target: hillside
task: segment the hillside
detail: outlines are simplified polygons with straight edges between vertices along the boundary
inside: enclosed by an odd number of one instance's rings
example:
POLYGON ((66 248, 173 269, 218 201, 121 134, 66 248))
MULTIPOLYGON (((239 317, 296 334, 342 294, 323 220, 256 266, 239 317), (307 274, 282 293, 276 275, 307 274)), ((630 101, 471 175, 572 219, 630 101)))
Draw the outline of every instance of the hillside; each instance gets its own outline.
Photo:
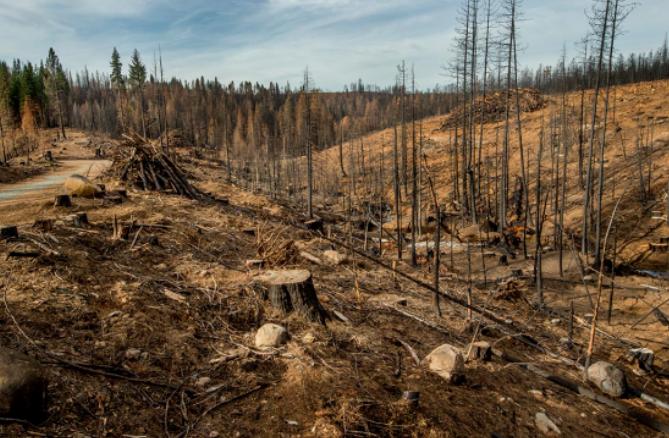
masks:
MULTIPOLYGON (((592 271, 580 277, 577 252, 566 246, 564 277, 558 278, 556 253, 547 241, 544 255, 544 307, 534 305, 533 260, 519 256, 500 267, 494 246, 459 243, 441 246, 441 318, 434 313, 433 272, 422 247, 419 266, 411 267, 406 252, 395 276, 389 268, 396 254, 391 239, 382 245, 383 254, 364 249, 364 230, 351 230, 344 195, 335 202, 325 192, 347 193, 352 181, 340 176, 338 147, 317 156, 317 215, 324 219, 323 233, 306 229, 303 208, 226 184, 221 161, 196 158, 189 148, 178 149, 177 159, 190 181, 204 193, 202 201, 188 200, 169 191, 152 192, 109 178, 100 180, 108 190, 127 189, 128 198, 74 199, 73 207, 56 207, 46 199, 60 192, 60 188, 45 190, 40 197, 0 205, 0 225, 17 225, 20 239, 0 241, 2 290, 5 300, 1 343, 40 361, 49 380, 48 420, 40 426, 10 422, 0 424, 2 436, 135 437, 298 437, 401 437, 542 436, 541 413, 549 416, 563 436, 662 436, 647 425, 669 424, 669 412, 648 400, 667 398, 666 327, 654 308, 665 303, 666 281, 636 276, 634 269, 666 270, 666 253, 650 253, 647 246, 666 236, 665 222, 651 218, 651 211, 662 211, 667 183, 667 82, 618 88, 616 92, 616 121, 607 166, 607 188, 616 180, 617 194, 637 176, 631 162, 634 133, 653 126, 652 200, 643 205, 630 186, 619 214, 618 258, 632 269, 616 277, 615 292, 605 281, 604 307, 611 292, 615 300, 610 324, 600 318, 594 360, 609 360, 625 373, 629 386, 645 393, 645 402, 632 390, 615 406, 633 410, 631 415, 562 387, 565 380, 604 396, 570 360, 582 364, 592 315, 588 297, 597 293, 592 271), (309 270, 318 299, 329 318, 324 326, 295 312, 281 313, 258 285, 266 270, 309 270), (494 355, 480 359, 475 349, 454 379, 446 380, 419 362, 443 343, 455 346, 466 356, 473 339, 491 344, 494 355), (258 348, 255 333, 267 322, 285 326, 291 338, 277 348, 258 348), (656 359, 651 373, 639 373, 638 363, 628 360, 631 348, 650 347, 656 359), (419 392, 417 404, 402 399, 405 392, 419 392), (36 258, 10 256, 10 252, 39 252, 36 258), (88 223, 76 224, 71 215, 87 213, 88 223), (127 230, 126 238, 114 238, 115 224, 127 230), (575 314, 571 331, 568 313, 573 302, 575 314), (465 305, 469 296, 474 310, 469 316, 465 305), (617 148, 618 136, 630 149, 617 148)), ((424 149, 439 199, 450 213, 458 210, 452 201, 449 146, 453 132, 444 129, 445 116, 424 121, 424 149)), ((523 137, 530 159, 530 180, 534 179, 539 129, 551 110, 552 95, 546 108, 523 116, 523 137)), ((368 162, 378 168, 382 148, 389 163, 392 129, 362 139, 368 162)), ((573 175, 569 180, 567 215, 570 227, 578 230, 580 193, 573 175)), ((498 123, 485 125, 483 156, 492 155, 498 123)), ((385 203, 392 199, 389 165, 382 166, 385 203)), ((372 199, 359 179, 356 204, 372 199)), ((511 173, 519 173, 516 142, 512 142, 511 173)), ((467 234, 456 217, 453 235, 467 234)), ((571 153, 568 174, 574 174, 578 162, 571 153)), ((611 210, 615 198, 607 189, 606 212, 611 210)), ((568 95, 574 109, 581 96, 568 95)), ((424 240, 433 238, 426 225, 424 240)))

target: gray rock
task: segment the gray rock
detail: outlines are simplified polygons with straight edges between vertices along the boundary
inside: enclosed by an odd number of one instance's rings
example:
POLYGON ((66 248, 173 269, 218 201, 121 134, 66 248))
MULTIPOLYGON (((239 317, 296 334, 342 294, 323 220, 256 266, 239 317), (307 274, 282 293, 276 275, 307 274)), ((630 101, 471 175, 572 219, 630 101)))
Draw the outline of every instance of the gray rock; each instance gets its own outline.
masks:
POLYGON ((464 369, 464 359, 459 349, 456 348, 449 344, 444 344, 434 350, 427 356, 423 359, 422 364, 429 367, 428 368, 433 372, 449 382, 454 382, 463 375, 464 369))
POLYGON ((258 331, 255 337, 255 346, 258 348, 277 348, 288 341, 289 335, 287 331, 284 327, 274 324, 264 324, 258 331))
POLYGON ((623 396, 627 388, 626 379, 624 373, 613 365, 607 362, 600 361, 588 367, 588 380, 597 386, 600 390, 609 395, 615 397, 619 397, 623 396))
POLYGON ((35 360, 19 352, 0 347, 0 417, 11 418, 28 421, 34 424, 39 424, 46 418, 48 381, 44 373, 43 367, 35 360))
POLYGON ((561 431, 555 423, 549 416, 542 412, 538 412, 535 416, 535 424, 538 429, 547 435, 554 433, 561 436, 561 431))
POLYGON ((129 360, 138 360, 141 358, 142 352, 141 350, 133 348, 132 348, 126 351, 125 357, 129 360))
POLYGON ((336 251, 330 250, 328 250, 323 253, 324 258, 325 258, 329 261, 335 265, 339 265, 347 261, 347 256, 344 254, 339 253, 336 251))

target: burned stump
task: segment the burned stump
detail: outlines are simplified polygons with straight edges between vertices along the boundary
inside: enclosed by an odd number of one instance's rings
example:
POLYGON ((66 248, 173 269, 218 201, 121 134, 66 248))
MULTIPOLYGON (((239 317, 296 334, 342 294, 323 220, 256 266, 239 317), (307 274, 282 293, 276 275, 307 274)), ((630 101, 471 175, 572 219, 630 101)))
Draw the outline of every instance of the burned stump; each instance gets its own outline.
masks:
POLYGON ((18 230, 16 226, 4 226, 0 227, 0 240, 6 240, 12 238, 18 238, 18 230))
POLYGON ((323 232, 323 220, 319 218, 319 219, 310 220, 304 223, 305 227, 305 228, 311 231, 318 231, 323 232))
POLYGON ((57 195, 55 198, 55 207, 68 207, 72 206, 72 204, 71 199, 69 195, 57 195))
POLYGON ((300 270, 289 270, 287 271, 269 271, 257 277, 256 280, 259 287, 265 291, 272 304, 286 314, 294 311, 305 318, 311 321, 318 322, 324 325, 327 315, 318 298, 315 289, 310 271, 300 270))

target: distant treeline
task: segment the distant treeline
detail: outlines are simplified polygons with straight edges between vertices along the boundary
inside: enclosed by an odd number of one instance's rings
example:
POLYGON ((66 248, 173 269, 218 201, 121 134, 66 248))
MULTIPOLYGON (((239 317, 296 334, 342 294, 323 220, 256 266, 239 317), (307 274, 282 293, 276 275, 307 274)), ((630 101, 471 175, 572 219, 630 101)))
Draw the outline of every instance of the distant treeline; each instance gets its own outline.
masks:
MULTIPOLYGON (((411 90, 410 81, 399 81, 391 87, 382 88, 359 81, 345 86, 342 92, 324 92, 309 86, 310 99, 306 98, 304 84, 298 87, 273 83, 266 85, 248 82, 223 84, 216 79, 187 81, 163 79, 162 62, 156 61, 149 71, 137 51, 131 57, 128 74, 123 74, 121 58, 115 49, 109 73, 84 71, 73 73, 63 68, 52 48, 46 59, 38 64, 16 60, 10 63, 0 61, 0 126, 4 139, 23 135, 27 129, 52 127, 63 126, 117 135, 127 128, 155 139, 166 129, 179 130, 188 141, 198 147, 227 152, 239 158, 255 155, 257 151, 294 156, 304 154, 304 130, 307 100, 310 106, 310 140, 316 149, 323 149, 373 131, 393 126, 401 117, 400 111, 405 111, 405 120, 445 114, 459 104, 456 85, 438 86, 430 90, 411 90)), ((594 55, 586 58, 576 58, 562 70, 561 66, 520 69, 518 73, 518 87, 536 88, 545 93, 563 90, 565 82, 571 90, 592 87, 597 73, 594 55), (566 82, 561 78, 566 69, 566 82)), ((643 54, 619 55, 613 65, 613 84, 624 84, 669 78, 667 38, 659 49, 643 54)), ((505 68, 490 68, 486 88, 492 90, 505 88, 505 68)))

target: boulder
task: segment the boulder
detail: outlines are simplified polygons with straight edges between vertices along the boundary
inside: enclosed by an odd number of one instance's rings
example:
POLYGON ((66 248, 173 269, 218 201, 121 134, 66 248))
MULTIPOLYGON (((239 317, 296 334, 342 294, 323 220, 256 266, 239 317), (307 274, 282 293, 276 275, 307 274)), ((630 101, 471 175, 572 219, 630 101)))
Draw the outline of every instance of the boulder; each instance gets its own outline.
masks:
POLYGON ((65 182, 63 187, 67 193, 73 196, 75 195, 79 197, 94 197, 100 195, 102 191, 99 186, 95 184, 82 175, 71 175, 65 182))
POLYGON ((45 420, 47 408, 47 393, 48 381, 44 373, 44 369, 37 361, 19 352, 0 347, 0 417, 11 418, 28 421, 34 424, 39 424, 45 420))
POLYGON ((561 435, 560 429, 558 427, 555 423, 549 416, 542 412, 538 412, 535 416, 535 424, 538 429, 542 432, 547 435, 555 434, 557 435, 561 435))
POLYGON ((609 395, 615 397, 619 397, 623 396, 627 388, 626 379, 624 373, 613 365, 604 361, 600 361, 588 367, 588 380, 597 386, 600 390, 609 395))
POLYGON ((339 265, 347 261, 347 256, 344 254, 338 253, 337 251, 329 250, 323 253, 324 258, 335 265, 339 265))
POLYGON ((258 348, 277 348, 288 341, 289 337, 288 331, 284 327, 274 324, 264 324, 258 331, 255 338, 255 346, 258 348))
POLYGON ((434 350, 427 356, 423 359, 422 364, 428 367, 433 372, 449 382, 455 382, 461 377, 464 371, 464 366, 465 362, 460 350, 449 344, 444 344, 434 350))

